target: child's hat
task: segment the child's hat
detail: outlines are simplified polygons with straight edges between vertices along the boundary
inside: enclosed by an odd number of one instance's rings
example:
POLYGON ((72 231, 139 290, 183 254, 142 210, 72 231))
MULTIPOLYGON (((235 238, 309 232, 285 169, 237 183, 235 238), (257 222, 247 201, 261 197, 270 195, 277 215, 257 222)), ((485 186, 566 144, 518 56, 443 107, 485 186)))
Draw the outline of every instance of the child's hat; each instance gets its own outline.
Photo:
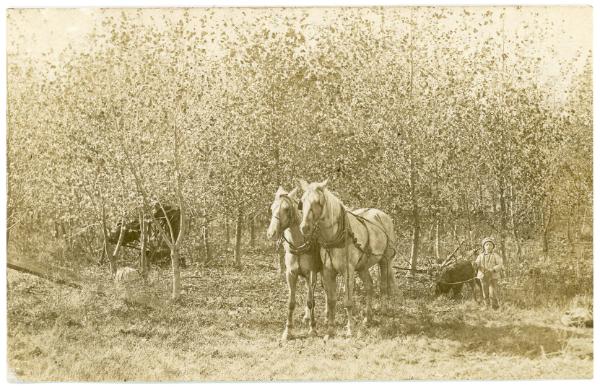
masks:
POLYGON ((495 247, 495 242, 493 238, 491 237, 487 237, 483 239, 482 244, 482 248, 487 242, 491 242, 495 247))

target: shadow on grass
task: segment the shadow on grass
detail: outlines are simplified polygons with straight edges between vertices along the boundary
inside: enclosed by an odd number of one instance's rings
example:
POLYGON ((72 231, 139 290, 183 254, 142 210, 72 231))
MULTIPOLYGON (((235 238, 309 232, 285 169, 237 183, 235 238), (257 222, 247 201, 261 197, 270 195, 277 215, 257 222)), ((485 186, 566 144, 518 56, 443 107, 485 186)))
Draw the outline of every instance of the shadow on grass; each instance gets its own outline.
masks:
POLYGON ((445 339, 457 342, 461 345, 456 349, 456 353, 473 352, 484 352, 490 354, 503 354, 534 358, 544 355, 560 353, 567 348, 569 340, 573 338, 590 338, 590 336, 570 329, 560 329, 537 325, 527 324, 503 324, 496 326, 480 326, 466 323, 461 313, 457 312, 435 316, 434 312, 421 310, 416 313, 404 313, 400 316, 389 317, 382 321, 378 329, 379 335, 385 339, 409 335, 419 335, 435 339, 445 339))

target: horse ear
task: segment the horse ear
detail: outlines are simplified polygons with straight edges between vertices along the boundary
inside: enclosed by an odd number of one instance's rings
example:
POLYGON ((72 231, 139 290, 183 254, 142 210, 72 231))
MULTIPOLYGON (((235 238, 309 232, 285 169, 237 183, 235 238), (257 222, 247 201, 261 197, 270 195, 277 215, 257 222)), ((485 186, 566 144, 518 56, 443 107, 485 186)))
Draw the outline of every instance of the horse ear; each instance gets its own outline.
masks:
POLYGON ((308 187, 308 183, 305 180, 301 179, 299 181, 300 186, 304 192, 305 191, 306 191, 308 187))
POLYGON ((328 179, 325 179, 325 180, 317 185, 319 188, 324 189, 326 186, 328 182, 328 179))
POLYGON ((288 196, 292 198, 295 198, 296 192, 297 194, 298 189, 296 186, 293 190, 288 193, 288 196))
POLYGON ((276 197, 277 197, 286 192, 285 189, 281 186, 280 185, 276 192, 276 197))

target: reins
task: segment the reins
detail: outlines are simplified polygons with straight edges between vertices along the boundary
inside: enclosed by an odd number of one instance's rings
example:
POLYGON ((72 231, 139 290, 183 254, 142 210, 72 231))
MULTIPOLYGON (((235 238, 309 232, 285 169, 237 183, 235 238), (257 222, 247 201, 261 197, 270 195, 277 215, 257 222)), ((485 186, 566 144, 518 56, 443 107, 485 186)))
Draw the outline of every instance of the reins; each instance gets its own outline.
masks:
POLYGON ((438 281, 439 283, 447 285, 453 285, 466 283, 472 281, 476 279, 478 279, 478 277, 473 277, 469 279, 464 281, 456 282, 451 283, 442 281, 438 281))

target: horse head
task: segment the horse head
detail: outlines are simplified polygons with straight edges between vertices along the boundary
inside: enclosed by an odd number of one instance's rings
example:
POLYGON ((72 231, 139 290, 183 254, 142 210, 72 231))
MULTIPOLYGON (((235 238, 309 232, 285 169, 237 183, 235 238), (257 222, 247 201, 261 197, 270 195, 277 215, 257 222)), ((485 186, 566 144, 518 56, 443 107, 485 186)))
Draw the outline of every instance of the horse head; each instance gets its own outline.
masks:
POLYGON ((267 231, 267 236, 269 240, 279 236, 289 227, 294 223, 298 221, 296 198, 297 188, 295 188, 289 193, 280 186, 276 192, 274 201, 271 206, 271 221, 267 231))
POLYGON ((308 236, 312 234, 319 220, 323 215, 325 204, 325 190, 328 180, 326 180, 320 183, 316 182, 310 184, 303 180, 300 180, 301 187, 304 193, 301 199, 302 209, 302 220, 300 226, 301 231, 303 235, 308 236))

